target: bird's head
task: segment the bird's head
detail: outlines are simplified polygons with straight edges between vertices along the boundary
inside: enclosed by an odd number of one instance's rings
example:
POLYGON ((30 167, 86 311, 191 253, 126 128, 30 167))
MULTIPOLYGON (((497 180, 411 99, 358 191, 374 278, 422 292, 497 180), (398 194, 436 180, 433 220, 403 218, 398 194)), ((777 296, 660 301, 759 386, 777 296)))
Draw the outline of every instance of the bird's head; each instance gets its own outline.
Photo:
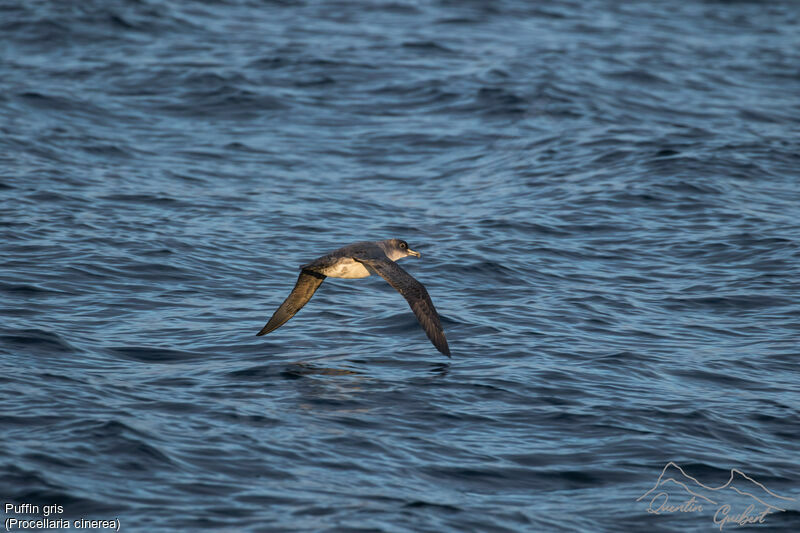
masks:
POLYGON ((411 250, 406 241, 399 239, 389 239, 382 242, 383 248, 387 256, 393 261, 409 256, 421 257, 421 253, 411 250))

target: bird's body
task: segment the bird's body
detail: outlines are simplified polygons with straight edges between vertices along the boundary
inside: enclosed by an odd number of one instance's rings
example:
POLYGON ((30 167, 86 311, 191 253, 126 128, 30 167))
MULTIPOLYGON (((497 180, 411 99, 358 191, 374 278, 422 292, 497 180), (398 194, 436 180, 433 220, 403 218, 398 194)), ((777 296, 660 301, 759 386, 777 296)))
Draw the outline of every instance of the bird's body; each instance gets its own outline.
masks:
POLYGON ((419 257, 419 253, 409 249, 406 242, 398 239, 390 239, 385 241, 359 242, 343 247, 302 266, 300 275, 292 292, 257 335, 267 334, 281 326, 299 311, 310 299, 326 277, 353 279, 366 277, 377 273, 404 296, 431 341, 438 350, 449 357, 449 348, 438 315, 426 290, 420 283, 396 264, 396 260, 411 255, 419 257))
POLYGON ((355 279, 367 277, 372 274, 365 265, 349 257, 339 257, 332 260, 330 264, 317 267, 316 271, 329 277, 348 279, 355 279))

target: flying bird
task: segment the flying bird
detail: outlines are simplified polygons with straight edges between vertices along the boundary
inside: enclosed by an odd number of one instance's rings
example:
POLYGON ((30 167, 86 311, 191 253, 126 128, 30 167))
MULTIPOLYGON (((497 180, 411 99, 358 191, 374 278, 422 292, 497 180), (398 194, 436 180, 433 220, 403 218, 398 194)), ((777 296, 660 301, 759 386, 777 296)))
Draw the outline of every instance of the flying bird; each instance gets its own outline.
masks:
POLYGON ((420 257, 421 254, 410 249, 406 241, 398 239, 390 239, 381 241, 354 243, 334 251, 300 267, 301 271, 293 290, 257 335, 264 335, 273 331, 288 321, 309 301, 326 277, 351 279, 366 277, 376 273, 382 277, 406 299, 428 337, 436 348, 443 354, 450 357, 450 352, 438 314, 424 286, 399 266, 395 261, 408 256, 420 257))

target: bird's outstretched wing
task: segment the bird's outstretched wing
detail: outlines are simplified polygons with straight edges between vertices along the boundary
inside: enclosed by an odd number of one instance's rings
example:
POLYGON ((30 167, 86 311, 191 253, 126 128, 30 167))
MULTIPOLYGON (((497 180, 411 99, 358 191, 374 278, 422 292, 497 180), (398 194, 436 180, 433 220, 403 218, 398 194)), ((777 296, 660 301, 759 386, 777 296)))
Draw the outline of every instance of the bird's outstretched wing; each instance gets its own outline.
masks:
POLYGON ((354 257, 354 259, 370 267, 382 277, 406 299, 428 337, 436 348, 442 353, 450 357, 450 352, 440 320, 435 308, 424 286, 394 262, 387 258, 365 257, 354 257))
POLYGON ((294 288, 290 294, 282 304, 275 312, 267 323, 257 334, 257 336, 263 335, 269 333, 284 324, 302 308, 307 303, 324 280, 326 276, 322 274, 308 270, 302 270, 294 288))

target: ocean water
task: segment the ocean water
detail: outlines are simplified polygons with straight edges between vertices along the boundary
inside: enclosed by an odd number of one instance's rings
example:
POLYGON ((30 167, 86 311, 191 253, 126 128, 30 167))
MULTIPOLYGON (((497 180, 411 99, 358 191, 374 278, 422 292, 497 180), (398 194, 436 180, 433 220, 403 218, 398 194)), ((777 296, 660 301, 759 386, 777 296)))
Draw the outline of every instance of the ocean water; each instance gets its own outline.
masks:
MULTIPOLYGON (((0 481, 5 526, 18 531, 23 520, 117 520, 120 531, 448 531, 800 531, 800 8, 796 2, 656 1, 345 2, 92 0, 4 2, 0 5, 0 481), (355 240, 403 237, 423 256, 401 265, 426 286, 441 316, 454 357, 446 359, 430 344, 404 300, 383 279, 327 280, 307 306, 282 328, 262 338, 255 335, 295 284, 298 265, 355 240)), ((43 522, 32 529, 60 530, 63 524, 43 522)))

